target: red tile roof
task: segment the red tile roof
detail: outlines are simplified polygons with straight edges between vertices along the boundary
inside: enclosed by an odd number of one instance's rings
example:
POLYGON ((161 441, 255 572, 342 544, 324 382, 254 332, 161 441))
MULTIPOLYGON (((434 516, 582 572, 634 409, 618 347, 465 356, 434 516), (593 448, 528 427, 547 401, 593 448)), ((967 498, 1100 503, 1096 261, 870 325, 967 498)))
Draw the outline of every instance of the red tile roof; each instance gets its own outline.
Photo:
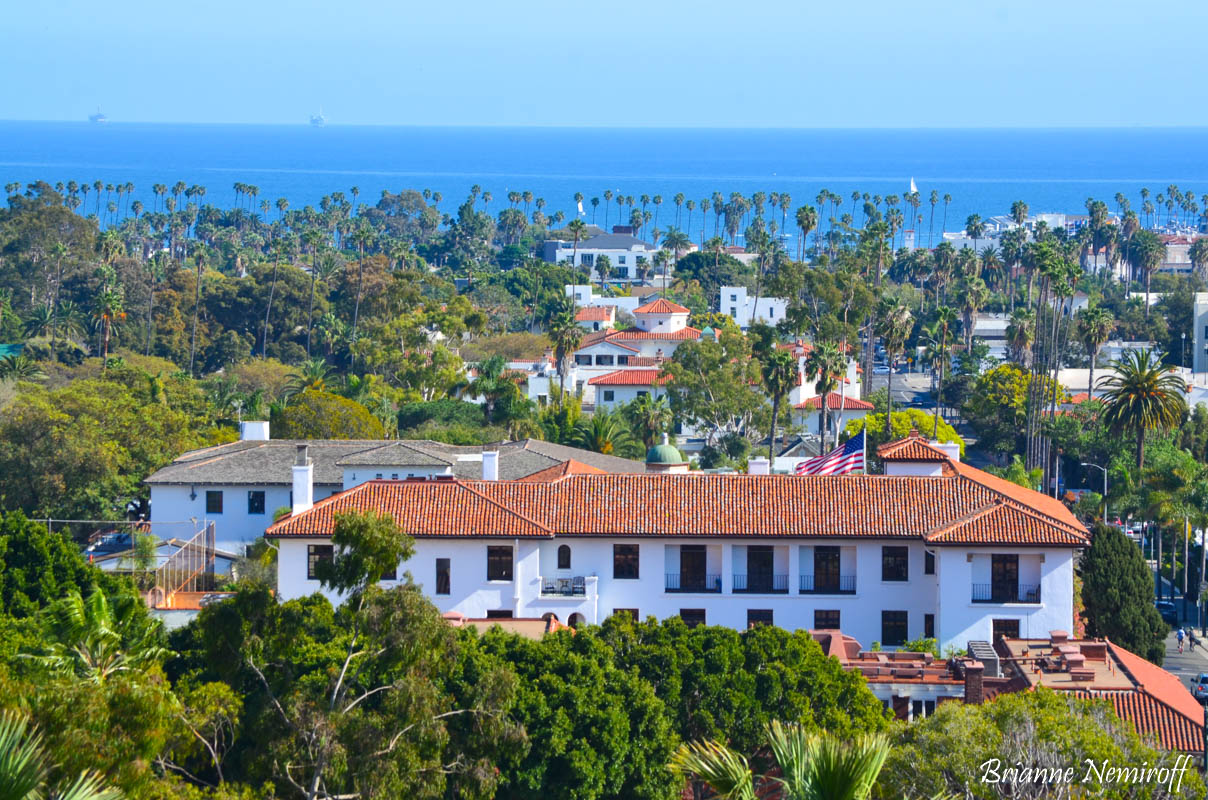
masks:
POLYGON ((569 475, 590 474, 605 474, 604 470, 571 459, 531 474, 518 480, 526 482, 548 482, 558 480, 569 475))
POLYGON ((636 308, 633 313, 636 314, 691 314, 690 309, 670 301, 664 298, 660 298, 651 302, 636 308))
POLYGON ((877 455, 883 461, 932 462, 943 462, 951 460, 947 452, 931 444, 922 436, 915 431, 904 439, 883 444, 877 447, 877 455))
POLYGON ((975 481, 986 488, 1009 500, 1017 506, 1034 510, 1052 519, 1058 520, 1068 527, 1085 530, 1066 505, 1059 500, 1050 496, 1019 485, 1012 482, 960 462, 950 461, 950 468, 957 474, 975 481))
POLYGON ((609 322, 614 319, 615 311, 615 306, 589 306, 580 308, 577 312, 575 319, 580 322, 587 322, 596 321, 609 322))
POLYGON ((630 328, 609 332, 607 339, 611 342, 622 339, 645 340, 675 340, 700 339, 700 330, 687 325, 685 328, 672 332, 645 331, 638 328, 630 328))
POLYGON ((623 369, 593 378, 588 381, 589 385, 606 386, 646 386, 663 385, 669 380, 670 376, 660 376, 661 370, 657 368, 640 368, 638 369, 623 369))
POLYGON ((1070 404, 1080 404, 1085 402, 1090 399, 1091 399, 1089 393, 1085 392, 1080 392, 1071 396, 1068 402, 1070 404))
MULTIPOLYGON (((828 409, 835 410, 841 407, 845 410, 861 410, 870 411, 875 409, 874 404, 849 396, 841 395, 837 392, 830 392, 826 397, 828 409)), ((809 409, 820 410, 822 401, 820 396, 814 396, 793 407, 802 410, 809 409)))
POLYGON ((415 536, 649 536, 822 537, 926 539, 937 534, 937 544, 957 543, 1086 546, 1086 529, 1039 514, 1000 513, 986 523, 962 530, 959 523, 1009 501, 977 481, 956 473, 937 477, 875 476, 761 476, 705 474, 572 474, 553 482, 487 481, 368 482, 326 499, 307 512, 287 517, 268 529, 268 536, 327 536, 333 530, 335 511, 377 509, 393 514, 403 529, 415 536))

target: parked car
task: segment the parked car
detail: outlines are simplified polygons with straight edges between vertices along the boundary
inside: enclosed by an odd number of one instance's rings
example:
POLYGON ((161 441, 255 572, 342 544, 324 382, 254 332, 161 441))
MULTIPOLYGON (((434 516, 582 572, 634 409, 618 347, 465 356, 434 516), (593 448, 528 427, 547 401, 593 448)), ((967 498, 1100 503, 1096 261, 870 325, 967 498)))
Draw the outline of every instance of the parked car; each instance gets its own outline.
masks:
POLYGON ((1208 673, 1200 673, 1192 682, 1192 693, 1195 698, 1202 703, 1208 702, 1208 673))
POLYGON ((891 371, 890 366, 883 364, 879 364, 874 366, 872 371, 873 375, 889 375, 891 371))
POLYGON ((1173 626, 1178 625, 1178 613, 1174 602, 1165 600, 1157 600, 1154 604, 1164 621, 1173 626))

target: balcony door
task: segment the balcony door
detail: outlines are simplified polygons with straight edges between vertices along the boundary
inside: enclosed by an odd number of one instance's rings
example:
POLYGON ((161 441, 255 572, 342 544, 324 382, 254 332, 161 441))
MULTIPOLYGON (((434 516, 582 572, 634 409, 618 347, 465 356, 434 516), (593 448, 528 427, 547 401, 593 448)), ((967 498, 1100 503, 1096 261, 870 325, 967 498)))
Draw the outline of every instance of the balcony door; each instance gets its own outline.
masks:
POLYGON ((702 545, 683 545, 680 549, 680 587, 682 591, 706 591, 706 547, 702 545))
POLYGON ((774 557, 774 548, 770 546, 748 546, 747 555, 748 590, 752 592, 767 593, 773 591, 774 557))
POLYGON ((814 550, 814 583, 815 591, 821 593, 837 593, 840 588, 840 548, 836 546, 816 546, 814 550))
POLYGON ((1017 555, 992 555, 991 570, 991 597, 994 602, 1013 602, 1017 600, 1019 572, 1017 555))

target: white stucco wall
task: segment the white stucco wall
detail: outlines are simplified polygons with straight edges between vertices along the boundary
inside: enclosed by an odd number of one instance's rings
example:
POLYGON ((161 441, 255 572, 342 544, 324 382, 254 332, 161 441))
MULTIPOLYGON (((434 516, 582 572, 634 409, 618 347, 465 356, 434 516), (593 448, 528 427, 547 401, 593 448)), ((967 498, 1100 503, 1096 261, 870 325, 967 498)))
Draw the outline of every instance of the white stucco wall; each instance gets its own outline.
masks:
MULTIPOLYGON (((907 611, 909 639, 924 636, 924 614, 935 614, 936 633, 943 646, 963 647, 969 639, 990 639, 992 618, 1020 618, 1022 634, 1041 634, 1055 628, 1069 630, 1072 625, 1072 552, 1055 549, 1021 551, 1021 577, 1024 581, 1023 556, 1035 557, 1044 602, 1036 605, 972 603, 974 572, 969 555, 988 556, 994 549, 936 548, 936 575, 924 575, 925 549, 922 542, 881 540, 854 543, 851 539, 820 540, 772 539, 738 543, 710 538, 639 537, 631 538, 562 537, 542 540, 417 539, 415 554, 399 571, 409 571, 441 611, 456 611, 471 617, 485 617, 488 611, 510 609, 516 617, 538 617, 551 612, 564 622, 577 612, 589 623, 600 622, 615 609, 637 609, 640 616, 671 617, 686 609, 704 609, 707 623, 745 629, 748 609, 771 609, 774 623, 789 630, 814 627, 815 610, 839 610, 841 629, 866 646, 882 639, 881 610, 907 611), (735 594, 733 576, 746 573, 746 548, 750 543, 774 546, 774 573, 789 575, 787 594, 735 594), (840 546, 840 573, 856 575, 855 593, 826 595, 800 593, 801 574, 812 574, 812 547, 821 545, 840 546), (706 545, 706 573, 722 575, 721 593, 666 591, 666 574, 679 572, 679 546, 687 544, 706 545), (514 547, 513 582, 486 581, 488 545, 505 545, 514 547), (882 581, 882 545, 907 546, 909 556, 908 581, 882 581), (638 544, 640 576, 637 580, 613 579, 613 544, 638 544), (569 597, 541 595, 542 578, 570 578, 585 577, 586 595, 569 597), (451 559, 451 594, 434 595, 436 558, 451 559), (562 543, 571 547, 571 569, 556 570, 556 551, 562 543)), ((326 543, 320 539, 281 539, 278 586, 283 600, 318 592, 318 582, 306 580, 306 545, 326 543)))
MULTIPOLYGON (((241 555, 246 546, 262 535, 267 527, 272 524, 272 515, 278 508, 291 506, 291 486, 285 485, 271 486, 225 485, 215 486, 153 485, 150 490, 152 522, 175 522, 197 520, 214 520, 215 526, 216 548, 241 555), (206 490, 223 492, 223 512, 219 514, 206 514, 206 490), (265 509, 263 514, 248 514, 248 491, 265 491, 265 509)), ((339 491, 341 487, 316 485, 313 500, 317 501, 339 491)))

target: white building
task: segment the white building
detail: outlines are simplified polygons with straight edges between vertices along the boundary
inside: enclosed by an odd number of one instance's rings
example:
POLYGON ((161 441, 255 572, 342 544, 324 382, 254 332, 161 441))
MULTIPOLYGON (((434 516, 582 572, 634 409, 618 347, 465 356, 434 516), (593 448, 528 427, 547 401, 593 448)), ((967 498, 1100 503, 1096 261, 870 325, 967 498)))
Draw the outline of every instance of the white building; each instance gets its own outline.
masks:
MULTIPOLYGON (((833 436, 835 432, 853 420, 862 419, 875 410, 875 406, 849 393, 829 392, 826 399, 828 422, 828 436, 833 436)), ((821 434, 822 420, 821 413, 823 398, 815 394, 793 405, 794 413, 793 420, 803 431, 814 434, 821 434)))
POLYGON ((639 396, 650 395, 656 398, 666 396, 665 386, 666 378, 660 377, 661 368, 631 368, 614 371, 591 379, 589 383, 594 389, 596 408, 611 410, 635 400, 639 396))
POLYGON ((577 309, 575 318, 577 323, 587 331, 597 331, 610 329, 616 326, 616 306, 606 305, 599 306, 587 306, 577 309))
POLYGON ((595 266, 601 256, 606 256, 610 264, 608 281, 616 283, 630 283, 638 279, 637 271, 638 259, 643 258, 649 267, 648 275, 654 275, 654 254, 658 251, 654 246, 628 233, 602 233, 579 242, 576 248, 573 241, 551 240, 544 242, 543 258, 546 262, 588 268, 593 280, 599 282, 600 278, 595 266))
POLYGON ((267 422, 244 422, 240 441, 187 452, 149 477, 152 523, 189 521, 214 522, 217 549, 241 555, 271 525, 275 511, 295 507, 298 500, 292 471, 302 456, 310 465, 311 503, 373 480, 444 479, 480 479, 492 469, 496 478, 518 480, 573 460, 607 472, 643 471, 642 463, 536 440, 501 443, 490 447, 458 446, 423 440, 395 441, 355 440, 269 440, 267 422))
POLYGON ((366 483, 291 514, 266 532, 279 545, 278 586, 282 599, 301 597, 320 590, 314 565, 333 556, 331 537, 337 511, 387 509, 416 541, 414 555, 400 566, 441 610, 482 618, 554 616, 570 624, 596 623, 613 613, 670 617, 742 629, 754 624, 775 624, 788 629, 839 629, 856 639, 892 648, 919 637, 936 637, 941 646, 1072 629, 1074 557, 1088 542, 1087 532, 1060 502, 959 463, 951 455, 914 436, 881 449, 890 474, 815 477, 655 473, 640 475, 571 474, 527 481, 385 481, 366 483))
POLYGON ((774 326, 785 318, 789 303, 788 299, 771 297, 754 298, 745 287, 722 286, 719 291, 718 311, 730 317, 744 330, 756 321, 760 321, 774 326))

